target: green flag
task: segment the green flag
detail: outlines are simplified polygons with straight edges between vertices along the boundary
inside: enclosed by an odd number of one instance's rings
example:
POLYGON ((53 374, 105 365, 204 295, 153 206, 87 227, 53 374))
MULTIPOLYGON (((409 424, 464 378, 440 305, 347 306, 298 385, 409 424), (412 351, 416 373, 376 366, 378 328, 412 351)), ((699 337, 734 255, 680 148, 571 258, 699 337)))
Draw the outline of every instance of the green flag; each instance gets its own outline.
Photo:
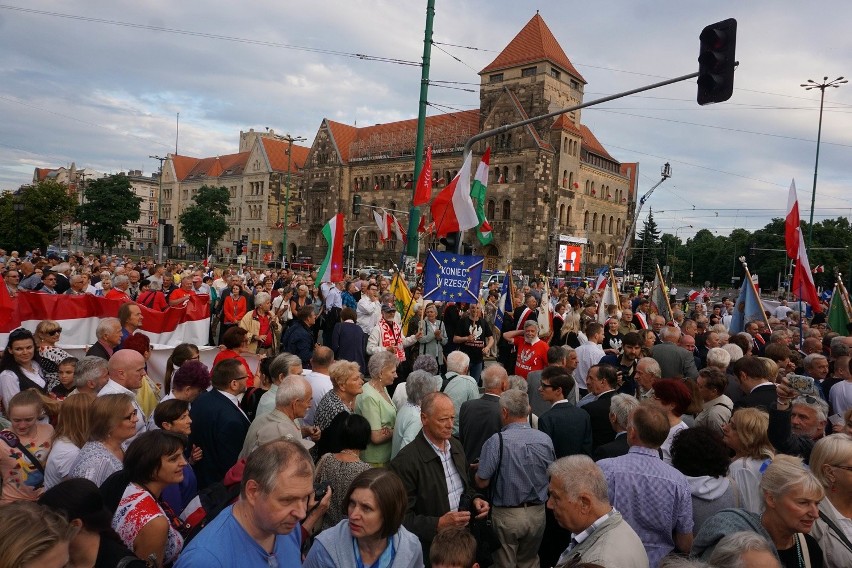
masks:
POLYGON ((832 330, 838 333, 842 336, 848 336, 847 324, 850 322, 844 307, 839 286, 835 285, 835 287, 832 295, 828 312, 828 323, 832 330))

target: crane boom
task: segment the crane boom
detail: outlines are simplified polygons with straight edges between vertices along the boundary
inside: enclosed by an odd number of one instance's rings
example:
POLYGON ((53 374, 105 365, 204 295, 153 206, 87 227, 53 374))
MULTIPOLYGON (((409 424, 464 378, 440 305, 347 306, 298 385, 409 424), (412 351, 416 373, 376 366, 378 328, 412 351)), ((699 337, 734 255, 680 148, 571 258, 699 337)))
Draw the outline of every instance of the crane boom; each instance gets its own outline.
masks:
POLYGON ((645 203, 650 197, 656 188, 671 176, 671 165, 667 162, 663 167, 661 171, 661 180, 653 186, 640 198, 638 206, 633 218, 630 228, 625 237, 617 258, 616 265, 624 267, 626 273, 627 253, 636 228, 636 224, 642 209, 645 203))

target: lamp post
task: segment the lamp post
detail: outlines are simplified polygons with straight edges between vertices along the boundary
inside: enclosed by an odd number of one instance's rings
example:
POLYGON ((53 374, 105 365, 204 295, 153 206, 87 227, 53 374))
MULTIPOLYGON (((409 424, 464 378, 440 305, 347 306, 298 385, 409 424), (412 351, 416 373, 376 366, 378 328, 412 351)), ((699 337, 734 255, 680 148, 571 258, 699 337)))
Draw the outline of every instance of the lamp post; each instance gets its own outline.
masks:
POLYGON ((158 178, 159 183, 158 196, 157 221, 158 263, 163 264, 163 230, 165 221, 162 217, 162 185, 163 163, 167 158, 154 155, 149 155, 149 159, 154 159, 159 161, 159 174, 158 178))
MULTIPOLYGON (((282 246, 282 267, 286 266, 288 236, 289 214, 290 192, 291 171, 292 159, 292 148, 293 142, 301 142, 307 139, 303 137, 293 137, 288 134, 279 138, 282 140, 288 142, 288 147, 287 154, 288 158, 287 167, 285 201, 285 208, 283 225, 282 246)), ((280 206, 280 193, 279 195, 279 208, 280 206)))
POLYGON ((812 245, 813 229, 813 222, 817 181, 820 145, 825 89, 830 87, 837 88, 848 82, 843 76, 839 77, 829 82, 827 75, 820 84, 810 79, 806 83, 799 85, 806 90, 820 89, 821 93, 818 132, 815 163, 810 216, 809 221, 810 225, 808 239, 808 246, 812 245))

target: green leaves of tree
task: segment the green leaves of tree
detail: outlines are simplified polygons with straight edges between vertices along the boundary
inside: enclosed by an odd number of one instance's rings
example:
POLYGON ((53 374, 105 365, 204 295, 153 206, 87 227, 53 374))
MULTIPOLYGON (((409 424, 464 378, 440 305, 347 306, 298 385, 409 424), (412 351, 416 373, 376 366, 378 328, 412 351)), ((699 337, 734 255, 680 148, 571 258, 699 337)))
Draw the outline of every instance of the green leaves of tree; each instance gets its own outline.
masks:
POLYGON ((73 194, 69 195, 67 186, 52 180, 43 180, 34 185, 24 186, 16 192, 5 192, 0 196, 0 246, 9 250, 18 250, 22 253, 37 247, 44 251, 47 245, 57 237, 60 222, 68 222, 73 215, 76 199, 73 194), (20 208, 19 212, 15 210, 16 202, 20 208))
POLYGON ((206 252, 208 239, 212 248, 217 242, 228 230, 227 217, 229 213, 230 197, 229 190, 225 186, 213 187, 205 185, 201 187, 193 198, 194 204, 186 208, 178 217, 182 236, 186 243, 202 254, 206 252))
POLYGON ((126 224, 138 221, 140 217, 140 206, 142 199, 133 192, 130 180, 124 175, 117 174, 87 182, 84 191, 84 204, 77 207, 77 219, 86 227, 88 237, 101 245, 101 250, 114 248, 119 242, 132 236, 126 228, 126 224))

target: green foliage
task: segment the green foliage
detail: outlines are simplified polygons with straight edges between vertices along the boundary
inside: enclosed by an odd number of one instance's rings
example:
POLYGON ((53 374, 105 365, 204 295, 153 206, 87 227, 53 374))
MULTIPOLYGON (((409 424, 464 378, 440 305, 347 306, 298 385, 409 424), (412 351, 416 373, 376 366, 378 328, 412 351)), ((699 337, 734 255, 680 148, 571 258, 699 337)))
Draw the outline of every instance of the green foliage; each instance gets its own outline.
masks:
POLYGON ((125 226, 129 223, 138 221, 140 217, 140 206, 142 199, 133 192, 130 180, 123 174, 116 174, 87 182, 84 191, 84 204, 77 207, 77 220, 86 227, 88 237, 100 244, 102 252, 106 249, 111 249, 124 239, 128 239, 132 236, 125 226))
POLYGON ((46 250, 46 246, 58 236, 60 222, 68 221, 75 209, 75 196, 69 195, 67 186, 52 180, 43 180, 34 185, 24 186, 15 192, 7 192, 0 195, 0 246, 9 250, 17 250, 23 253, 36 247, 46 250), (19 211, 14 210, 16 203, 23 208, 19 211))
POLYGON ((201 187, 193 198, 194 204, 186 208, 178 217, 182 236, 186 243, 203 255, 207 249, 208 237, 212 248, 224 236, 228 229, 227 217, 229 213, 230 197, 229 190, 225 186, 215 187, 205 185, 201 187))

